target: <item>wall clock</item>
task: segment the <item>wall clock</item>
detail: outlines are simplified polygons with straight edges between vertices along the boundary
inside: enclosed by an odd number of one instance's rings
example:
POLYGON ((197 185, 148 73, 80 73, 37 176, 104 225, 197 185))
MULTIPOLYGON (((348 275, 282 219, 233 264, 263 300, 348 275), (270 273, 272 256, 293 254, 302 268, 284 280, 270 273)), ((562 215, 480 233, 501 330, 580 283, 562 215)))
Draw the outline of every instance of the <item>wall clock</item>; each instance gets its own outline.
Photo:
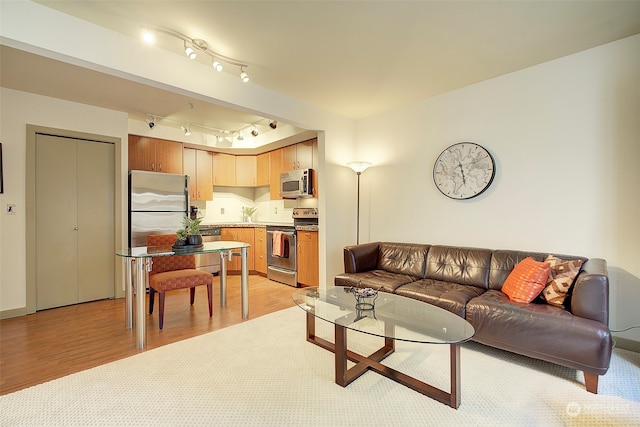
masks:
POLYGON ((434 164, 433 177, 435 185, 444 195, 453 199, 469 199, 479 195, 489 187, 493 180, 495 173, 495 162, 488 150, 477 144, 469 142, 461 142, 448 147, 439 155, 434 164))

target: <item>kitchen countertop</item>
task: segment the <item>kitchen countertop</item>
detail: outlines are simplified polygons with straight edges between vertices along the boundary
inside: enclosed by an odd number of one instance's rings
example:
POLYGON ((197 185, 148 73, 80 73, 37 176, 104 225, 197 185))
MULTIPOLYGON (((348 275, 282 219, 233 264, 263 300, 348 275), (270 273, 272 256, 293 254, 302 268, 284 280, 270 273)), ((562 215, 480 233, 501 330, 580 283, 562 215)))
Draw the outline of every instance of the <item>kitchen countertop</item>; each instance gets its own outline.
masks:
MULTIPOLYGON (((269 226, 288 226, 292 227, 295 225, 291 223, 271 222, 230 222, 228 223, 203 223, 202 227, 212 226, 225 227, 250 228, 263 228, 269 226)), ((318 225, 299 225, 295 226, 296 230, 303 231, 318 231, 318 225)))

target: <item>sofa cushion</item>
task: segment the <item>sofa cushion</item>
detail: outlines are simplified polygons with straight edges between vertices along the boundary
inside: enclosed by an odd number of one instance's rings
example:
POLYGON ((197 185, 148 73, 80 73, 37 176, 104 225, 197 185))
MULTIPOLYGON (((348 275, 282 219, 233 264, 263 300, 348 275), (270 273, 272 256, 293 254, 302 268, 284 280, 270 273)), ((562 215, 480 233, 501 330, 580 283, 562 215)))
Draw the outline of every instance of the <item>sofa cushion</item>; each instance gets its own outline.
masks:
POLYGON ((424 279, 401 286, 396 290, 396 294, 415 299, 443 308, 463 318, 465 317, 465 309, 467 302, 473 298, 482 294, 485 290, 478 287, 472 286, 462 285, 455 283, 445 282, 428 279, 424 279))
POLYGON ((367 287, 385 292, 394 293, 396 288, 419 279, 417 277, 401 274, 393 273, 383 270, 372 270, 359 273, 342 273, 335 277, 334 282, 335 286, 343 286, 367 288, 367 287))
POLYGON ((550 270, 549 264, 536 261, 532 257, 527 257, 516 265, 505 281, 502 290, 512 301, 525 303, 529 303, 535 299, 542 291, 546 285, 550 270))
POLYGON ((381 243, 379 247, 379 253, 377 269, 393 273, 412 276, 419 278, 424 278, 427 253, 429 249, 428 245, 397 243, 381 243))
POLYGON ((492 251, 488 249, 466 248, 443 246, 432 246, 429 250, 427 257, 427 265, 426 278, 439 281, 479 287, 487 290, 489 272, 491 260, 492 251))
POLYGON ((607 326, 599 322, 574 316, 566 310, 546 304, 528 304, 513 302, 503 292, 496 290, 489 290, 481 295, 470 300, 466 307, 466 319, 475 329, 474 341, 527 356, 600 375, 606 373, 610 360, 612 340, 607 326))
POLYGON ((582 260, 578 259, 574 260, 564 260, 553 255, 549 255, 544 262, 550 265, 550 270, 549 279, 542 293, 542 295, 547 303, 563 308, 566 296, 575 278, 579 272, 582 265, 582 260))

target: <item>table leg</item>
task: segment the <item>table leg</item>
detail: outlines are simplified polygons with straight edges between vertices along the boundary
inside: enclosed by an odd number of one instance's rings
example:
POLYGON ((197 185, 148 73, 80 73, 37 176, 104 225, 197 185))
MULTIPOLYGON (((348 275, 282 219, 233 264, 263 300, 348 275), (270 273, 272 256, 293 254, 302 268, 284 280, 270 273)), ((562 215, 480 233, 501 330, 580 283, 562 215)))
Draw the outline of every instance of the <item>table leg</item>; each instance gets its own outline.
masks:
POLYGON ((136 259, 136 330, 137 348, 142 349, 146 347, 146 332, 145 299, 147 283, 147 271, 151 269, 151 258, 136 259))
POLYGON ((247 248, 243 247, 241 250, 241 288, 242 310, 242 318, 247 320, 248 316, 248 266, 248 255, 247 248))
POLYGON ((124 257, 123 259, 125 270, 125 326, 128 330, 133 328, 133 294, 132 271, 132 267, 133 259, 124 257))
POLYGON ((227 251, 221 251, 220 254, 220 303, 221 307, 226 307, 226 299, 227 277, 227 251))

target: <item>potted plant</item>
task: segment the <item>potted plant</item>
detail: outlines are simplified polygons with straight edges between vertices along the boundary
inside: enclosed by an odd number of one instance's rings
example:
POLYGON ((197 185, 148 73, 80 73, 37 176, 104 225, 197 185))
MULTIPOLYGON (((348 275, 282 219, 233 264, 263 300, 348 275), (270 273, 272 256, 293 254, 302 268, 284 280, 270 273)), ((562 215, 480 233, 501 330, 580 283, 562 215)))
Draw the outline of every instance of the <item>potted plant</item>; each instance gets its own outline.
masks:
POLYGON ((243 213, 244 221, 247 222, 252 222, 252 216, 257 212, 257 208, 253 207, 243 207, 243 213))
POLYGON ((186 215, 183 220, 184 228, 187 235, 186 241, 188 245, 198 245, 202 244, 202 237, 200 233, 200 227, 202 218, 193 219, 186 215))
POLYGON ((181 230, 177 230, 176 235, 177 233, 177 239, 175 243, 175 246, 182 246, 187 244, 187 242, 188 234, 186 229, 179 229, 181 230))

